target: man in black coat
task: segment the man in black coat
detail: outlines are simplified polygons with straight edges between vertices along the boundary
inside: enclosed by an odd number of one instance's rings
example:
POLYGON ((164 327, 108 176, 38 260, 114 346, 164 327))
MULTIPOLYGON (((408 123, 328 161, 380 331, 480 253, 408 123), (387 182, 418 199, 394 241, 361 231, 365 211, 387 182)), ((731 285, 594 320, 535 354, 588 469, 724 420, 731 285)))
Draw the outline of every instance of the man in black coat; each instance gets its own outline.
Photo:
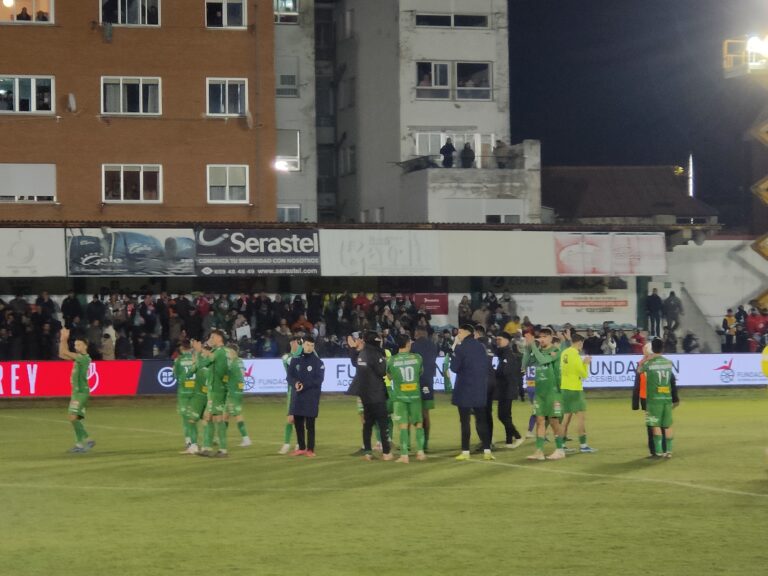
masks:
POLYGON ((470 416, 474 414, 477 428, 482 442, 485 460, 494 460, 490 447, 491 440, 488 434, 488 428, 486 414, 488 376, 487 357, 485 347, 474 338, 474 326, 470 324, 464 324, 459 329, 456 339, 456 345, 450 367, 456 376, 456 380, 453 391, 452 402, 458 409, 461 427, 461 452, 455 459, 461 461, 470 459, 470 416))
POLYGON ((496 385, 494 391, 494 397, 498 402, 498 419, 505 427, 505 447, 512 449, 519 447, 524 441, 521 435, 514 425, 512 418, 512 404, 519 396, 522 379, 522 356, 511 345, 512 336, 506 332, 502 332, 496 337, 498 362, 495 372, 496 385))
MULTIPOLYGON (((491 442, 491 448, 493 448, 493 402, 495 395, 496 377, 493 365, 493 359, 495 354, 494 347, 495 342, 486 334, 486 329, 483 325, 477 324, 474 329, 474 338, 483 345, 486 351, 488 375, 487 384, 487 401, 485 409, 486 413, 487 433, 491 442)), ((481 442, 475 449, 475 453, 482 453, 484 448, 481 442)), ((477 427, 477 420, 476 423, 476 430, 480 438, 480 431, 477 427)), ((493 300, 496 300, 495 295, 493 295, 493 300)))
POLYGON ((386 372, 386 359, 381 339, 376 332, 367 332, 362 338, 353 340, 356 348, 352 356, 352 362, 356 367, 356 372, 347 394, 358 395, 363 405, 363 459, 372 460, 371 436, 374 424, 378 425, 381 437, 383 460, 392 460, 389 438, 387 401, 388 396, 384 379, 386 372))
POLYGON ((304 455, 311 457, 315 457, 315 421, 319 412, 319 404, 325 368, 323 362, 314 352, 314 338, 310 334, 303 339, 302 355, 292 359, 288 368, 289 377, 294 383, 295 394, 292 396, 290 412, 294 419, 294 423, 299 448, 291 454, 295 456, 304 455))
POLYGON ((414 334, 416 338, 411 347, 411 352, 418 354, 423 358, 423 370, 420 381, 422 404, 422 410, 423 426, 425 438, 424 443, 424 447, 425 453, 428 449, 428 445, 430 428, 430 411, 434 406, 434 381, 437 369, 436 362, 438 354, 437 346, 428 338, 428 331, 426 326, 420 325, 416 327, 414 334))

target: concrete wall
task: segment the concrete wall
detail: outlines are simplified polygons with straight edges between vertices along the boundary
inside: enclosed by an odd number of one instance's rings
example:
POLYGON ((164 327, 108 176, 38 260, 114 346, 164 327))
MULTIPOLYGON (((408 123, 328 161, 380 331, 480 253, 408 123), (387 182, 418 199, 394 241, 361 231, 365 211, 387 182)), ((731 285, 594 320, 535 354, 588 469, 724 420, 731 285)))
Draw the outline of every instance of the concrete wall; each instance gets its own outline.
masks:
POLYGON ((56 165, 58 206, 51 204, 2 204, 0 221, 20 220, 45 222, 192 221, 272 221, 275 216, 275 176, 271 165, 275 150, 272 3, 247 3, 247 29, 206 29, 204 3, 185 0, 163 0, 160 27, 113 26, 111 41, 106 40, 99 22, 100 1, 60 0, 56 2, 55 25, 0 25, 0 53, 4 55, 0 75, 55 75, 55 114, 1 115, 0 160, 5 163, 44 163, 56 165), (104 76, 153 76, 162 78, 162 117, 101 117, 100 77, 104 76), (163 202, 159 205, 102 205, 102 165, 106 163, 163 165, 163 202), (249 109, 253 115, 252 130, 245 118, 206 118, 206 77, 248 78, 249 109), (208 205, 206 187, 206 164, 248 164, 250 168, 250 201, 253 205, 208 205), (67 94, 76 96, 77 112, 67 111, 67 94))
POLYGON ((301 172, 277 172, 277 204, 297 204, 301 206, 301 221, 317 222, 317 160, 315 114, 315 83, 314 0, 303 0, 300 4, 299 24, 275 24, 275 60, 285 57, 298 58, 299 97, 277 97, 275 101, 277 129, 300 130, 301 151, 301 172))

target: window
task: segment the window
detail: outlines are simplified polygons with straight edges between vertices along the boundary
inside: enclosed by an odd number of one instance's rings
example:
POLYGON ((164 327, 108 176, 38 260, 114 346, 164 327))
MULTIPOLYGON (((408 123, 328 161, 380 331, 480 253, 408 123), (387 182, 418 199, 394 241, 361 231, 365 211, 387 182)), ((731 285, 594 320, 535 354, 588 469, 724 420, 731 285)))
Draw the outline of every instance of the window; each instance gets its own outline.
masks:
POLYGON ((54 20, 54 8, 55 0, 16 0, 12 2, 0 2, 0 23, 4 24, 8 23, 29 24, 41 24, 52 23, 54 20))
POLYGON ((294 205, 280 204, 277 207, 277 222, 296 222, 301 221, 301 206, 297 204, 294 205))
POLYGON ((248 175, 249 167, 246 165, 208 165, 208 203, 247 203, 249 198, 248 175))
POLYGON ((464 63, 460 62, 456 64, 457 99, 469 99, 491 100, 490 77, 490 64, 486 63, 464 63))
POLYGON ((54 106, 55 98, 53 77, 31 77, 25 76, 13 77, 0 75, 0 114, 5 113, 51 113, 55 111, 54 106))
POLYGON ((210 28, 245 28, 247 21, 245 11, 245 0, 206 0, 206 26, 210 28))
POLYGON ((297 24, 298 20, 299 0, 274 0, 274 19, 275 23, 288 24, 297 24))
POLYGON ((247 79, 208 79, 207 109, 209 115, 228 116, 244 116, 247 111, 247 79))
POLYGON ((486 215, 486 224, 501 224, 502 222, 506 224, 520 224, 520 215, 486 215))
POLYGON ((344 14, 343 27, 343 39, 350 39, 353 37, 354 29, 354 9, 346 9, 344 14))
POLYGON ((416 26, 433 27, 451 27, 464 28, 468 27, 483 28, 488 28, 488 16, 484 15, 458 14, 451 15, 449 14, 416 14, 416 26))
POLYGON ((56 198, 56 166, 52 164, 6 164, 0 163, 0 202, 54 202, 56 198))
POLYGON ((377 207, 375 210, 374 218, 376 223, 380 223, 384 221, 384 217, 385 209, 384 207, 377 207))
POLYGON ((276 57, 276 97, 299 97, 298 76, 298 68, 299 66, 297 57, 276 57))
POLYGON ((158 165, 103 165, 103 189, 102 198, 103 202, 147 202, 158 203, 162 201, 162 168, 158 165))
POLYGON ((116 77, 102 77, 102 114, 139 115, 159 115, 161 111, 160 78, 116 77))
POLYGON ((101 0, 101 21, 118 25, 147 26, 159 26, 160 22, 160 0, 101 0))
POLYGON ((280 171, 301 171, 300 154, 300 132, 295 130, 277 130, 277 154, 275 164, 275 168, 280 171))
POLYGON ((417 76, 416 80, 417 84, 416 94, 417 98, 432 99, 446 99, 450 98, 450 85, 449 64, 440 62, 417 62, 416 66, 417 76))

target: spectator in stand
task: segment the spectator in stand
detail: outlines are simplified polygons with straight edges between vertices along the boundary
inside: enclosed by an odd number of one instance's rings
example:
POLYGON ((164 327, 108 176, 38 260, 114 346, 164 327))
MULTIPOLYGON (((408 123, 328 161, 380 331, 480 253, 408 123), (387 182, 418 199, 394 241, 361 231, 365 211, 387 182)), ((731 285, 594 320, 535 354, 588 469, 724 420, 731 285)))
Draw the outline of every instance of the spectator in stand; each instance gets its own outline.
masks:
POLYGON ((652 336, 659 336, 661 333, 661 320, 663 309, 663 303, 661 298, 658 294, 658 290, 654 287, 651 294, 646 297, 646 312, 649 318, 649 334, 652 336))
POLYGON ((631 354, 643 354, 643 348, 646 342, 646 339, 639 328, 636 328, 633 333, 630 339, 631 349, 631 354))
POLYGON ((683 339, 682 344, 683 352, 687 354, 700 353, 700 346, 698 340, 695 335, 692 331, 688 330, 685 337, 683 339))
POLYGON ((632 345, 629 339, 623 329, 618 329, 616 333, 616 354, 630 354, 632 351, 632 345))
POLYGON ((49 293, 46 291, 42 291, 41 295, 37 298, 36 303, 40 310, 41 314, 45 320, 54 320, 58 310, 56 303, 50 299, 49 293))
POLYGON ((297 319, 291 326, 291 328, 294 333, 299 332, 304 332, 308 334, 310 333, 314 327, 312 323, 307 319, 304 313, 300 313, 297 319))
POLYGON ((521 325, 520 316, 515 315, 503 326, 503 331, 509 334, 514 337, 517 334, 521 332, 521 325))
POLYGON ((458 319, 457 324, 460 325, 472 322, 472 310, 470 302, 469 297, 465 295, 462 298, 458 306, 458 319))
POLYGON ((736 333, 736 327, 737 321, 732 309, 728 308, 725 316, 722 321, 721 326, 724 337, 724 342, 722 351, 727 353, 734 351, 734 337, 736 333))
POLYGON ((483 303, 480 308, 474 311, 471 316, 471 323, 475 325, 480 325, 487 329, 489 325, 490 312, 487 304, 483 303))
POLYGON ((451 138, 447 138, 446 143, 440 148, 439 153, 443 156, 442 165, 445 168, 452 168, 454 161, 454 156, 456 149, 453 144, 451 138))
POLYGON ((745 320, 744 323, 746 330, 749 334, 762 334, 766 331, 764 317, 758 312, 756 308, 751 308, 749 314, 745 320))
POLYGON ((105 307, 98 294, 94 294, 91 301, 87 305, 85 313, 85 320, 90 325, 94 320, 98 320, 100 324, 104 322, 105 316, 105 307))
POLYGON ((14 312, 17 318, 21 317, 28 312, 29 307, 29 303, 22 294, 17 294, 15 298, 8 303, 8 307, 14 312))
POLYGON ((280 349, 278 343, 273 334, 273 330, 269 329, 264 332, 264 334, 259 339, 257 343, 256 356, 264 358, 276 358, 280 356, 280 349))
POLYGON ((734 351, 740 353, 746 353, 750 352, 750 343, 749 345, 750 335, 744 330, 744 326, 740 323, 735 323, 735 329, 736 331, 734 337, 734 351))
POLYGON ((664 327, 663 340, 663 350, 665 354, 670 354, 677 353, 677 338, 673 329, 668 325, 664 327))
POLYGON ((466 142, 463 148, 460 153, 460 160, 462 168, 473 168, 475 161, 475 153, 471 146, 469 142, 466 142))
POLYGON ((679 327, 680 316, 684 315, 684 312, 682 302, 676 295, 674 291, 670 291, 669 297, 663 301, 663 308, 664 316, 671 331, 676 331, 679 327))
POLYGON ((601 349, 602 354, 607 355, 615 355, 617 352, 617 341, 615 337, 615 332, 612 330, 606 331, 605 336, 602 338, 601 349))
POLYGON ((584 341, 583 350, 585 355, 590 356, 599 355, 603 354, 602 347, 602 340, 591 328, 587 328, 586 337, 584 341))
POLYGON ((110 334, 105 333, 102 338, 101 348, 102 360, 115 360, 115 343, 110 334))
POLYGON ((748 316, 746 311, 744 305, 739 305, 734 315, 738 323, 744 324, 748 316))
POLYGON ((10 338, 8 330, 6 327, 0 327, 0 361, 5 361, 13 359, 11 356, 11 349, 10 338))

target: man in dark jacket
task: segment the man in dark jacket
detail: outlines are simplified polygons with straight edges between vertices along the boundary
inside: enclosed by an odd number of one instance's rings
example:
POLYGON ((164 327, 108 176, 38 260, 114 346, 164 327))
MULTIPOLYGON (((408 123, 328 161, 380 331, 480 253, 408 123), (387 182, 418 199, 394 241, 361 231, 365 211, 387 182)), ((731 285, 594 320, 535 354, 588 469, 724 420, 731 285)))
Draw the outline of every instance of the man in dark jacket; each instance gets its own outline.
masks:
POLYGON ((498 419, 505 427, 505 447, 512 449, 519 447, 524 441, 519 432, 513 424, 512 415, 512 402, 518 398, 522 380, 522 356, 511 347, 511 335, 506 332, 502 332, 496 337, 498 362, 495 372, 496 383, 493 397, 498 401, 498 419))
MULTIPOLYGON (((486 413, 487 433, 491 442, 491 448, 493 448, 493 404, 496 382, 495 370, 493 366, 493 359, 495 355, 494 344, 496 343, 487 335, 485 327, 479 324, 474 327, 474 338, 484 346, 486 353, 488 374, 486 395, 487 401, 485 409, 486 413)), ((475 453, 482 453, 484 448, 481 442, 475 449, 475 453)), ((496 300, 495 295, 490 293, 494 301, 496 300)), ((478 436, 481 436, 479 429, 477 429, 478 436)))
POLYGON ((474 338, 474 325, 466 324, 460 327, 456 340, 457 344, 451 362, 451 369, 456 375, 456 381, 453 389, 452 402, 458 409, 461 427, 461 446, 462 452, 455 458, 460 461, 470 459, 470 416, 474 413, 477 428, 479 432, 483 446, 485 460, 494 460, 490 447, 491 442, 489 437, 486 416, 488 368, 486 351, 484 346, 474 338))
POLYGON ((418 354, 423 358, 423 372, 420 378, 422 405, 422 413, 424 433, 425 434, 424 447, 425 453, 428 449, 430 425, 430 411, 434 406, 434 382, 437 368, 436 364, 438 353, 437 347, 428 337, 428 330, 426 326, 420 325, 415 328, 414 336, 417 339, 412 343, 411 352, 418 354))
POLYGON ((363 406, 363 459, 372 461, 371 436, 374 424, 377 424, 380 430, 383 456, 382 460, 392 460, 389 438, 387 402, 388 397, 384 377, 386 373, 386 359, 381 339, 376 332, 368 332, 360 339, 353 340, 356 346, 356 355, 353 351, 352 363, 356 366, 356 373, 347 393, 359 396, 363 406))
POLYGON ((297 436, 298 449, 293 452, 294 456, 305 455, 309 457, 315 457, 315 420, 318 416, 321 388, 324 378, 324 365, 322 361, 314 352, 314 338, 310 334, 303 339, 303 350, 301 355, 292 359, 289 365, 288 371, 294 382, 295 393, 292 398, 290 413, 293 417, 297 436))
POLYGON ((71 328, 73 319, 77 317, 83 318, 82 306, 75 295, 74 291, 70 290, 67 297, 63 301, 61 306, 62 318, 67 329, 71 328))

